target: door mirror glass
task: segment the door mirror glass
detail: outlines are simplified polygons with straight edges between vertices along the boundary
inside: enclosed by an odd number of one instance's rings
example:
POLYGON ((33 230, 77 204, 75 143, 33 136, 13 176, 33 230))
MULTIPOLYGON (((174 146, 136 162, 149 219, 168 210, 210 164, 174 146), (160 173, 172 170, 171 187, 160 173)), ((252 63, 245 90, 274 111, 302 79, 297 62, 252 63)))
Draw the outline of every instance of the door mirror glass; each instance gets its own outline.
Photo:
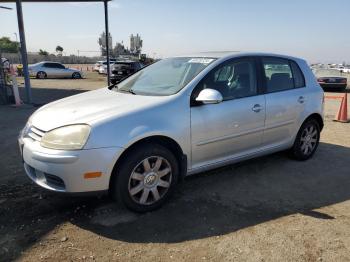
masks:
POLYGON ((223 97, 221 93, 218 91, 214 89, 206 88, 208 89, 204 89, 201 91, 196 99, 197 102, 201 102, 204 104, 215 104, 219 103, 223 101, 223 97))

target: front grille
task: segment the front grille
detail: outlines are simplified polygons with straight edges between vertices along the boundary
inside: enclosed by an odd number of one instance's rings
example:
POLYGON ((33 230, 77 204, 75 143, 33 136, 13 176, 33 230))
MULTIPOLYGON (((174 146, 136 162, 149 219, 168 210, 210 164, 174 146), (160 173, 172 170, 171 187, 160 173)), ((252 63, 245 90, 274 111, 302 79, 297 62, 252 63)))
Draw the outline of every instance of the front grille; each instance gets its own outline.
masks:
POLYGON ((27 134, 27 136, 31 138, 36 141, 39 141, 40 142, 42 138, 45 133, 45 132, 33 126, 31 126, 27 134))

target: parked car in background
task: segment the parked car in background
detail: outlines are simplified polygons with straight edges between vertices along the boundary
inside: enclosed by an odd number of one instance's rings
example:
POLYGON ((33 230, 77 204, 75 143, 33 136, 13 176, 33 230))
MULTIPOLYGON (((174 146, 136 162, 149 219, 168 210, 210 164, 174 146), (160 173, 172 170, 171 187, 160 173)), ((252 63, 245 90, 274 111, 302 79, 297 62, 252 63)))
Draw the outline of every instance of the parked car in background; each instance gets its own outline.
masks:
POLYGON ((315 74, 318 82, 323 89, 327 90, 344 91, 346 88, 348 83, 347 82, 347 77, 340 70, 336 69, 318 69, 314 72, 315 74))
POLYGON ((65 98, 41 107, 31 116, 19 137, 19 146, 27 175, 37 184, 52 191, 69 192, 109 191, 113 197, 134 211, 145 212, 158 208, 169 198, 181 177, 282 150, 288 150, 293 157, 299 160, 306 160, 312 157, 318 146, 323 123, 323 92, 306 62, 302 59, 280 55, 253 53, 206 53, 190 56, 168 58, 145 67, 116 85, 65 98))
MULTIPOLYGON (((102 74, 107 75, 107 61, 106 63, 100 66, 99 70, 99 74, 102 74)), ((110 72, 112 72, 112 69, 114 62, 111 61, 110 64, 110 72)))
POLYGON ((69 78, 78 79, 83 77, 83 73, 80 70, 68 68, 64 66, 64 65, 60 63, 47 61, 43 61, 29 66, 29 73, 31 77, 35 77, 40 79, 51 78, 69 78))
POLYGON ((99 72, 99 69, 101 65, 103 65, 104 62, 107 63, 104 61, 98 61, 94 64, 93 71, 98 72, 99 72))
POLYGON ((339 71, 343 73, 350 73, 350 68, 342 66, 338 68, 339 71))
POLYGON ((141 62, 135 61, 116 61, 112 67, 111 73, 111 83, 114 84, 120 81, 130 75, 138 71, 144 67, 144 66, 141 62))
MULTIPOLYGON (((105 60, 103 61, 97 61, 94 66, 93 69, 93 71, 98 72, 100 72, 100 67, 103 67, 105 64, 105 66, 107 65, 107 61, 105 60)), ((114 63, 116 60, 117 59, 111 58, 110 59, 110 63, 114 63)))

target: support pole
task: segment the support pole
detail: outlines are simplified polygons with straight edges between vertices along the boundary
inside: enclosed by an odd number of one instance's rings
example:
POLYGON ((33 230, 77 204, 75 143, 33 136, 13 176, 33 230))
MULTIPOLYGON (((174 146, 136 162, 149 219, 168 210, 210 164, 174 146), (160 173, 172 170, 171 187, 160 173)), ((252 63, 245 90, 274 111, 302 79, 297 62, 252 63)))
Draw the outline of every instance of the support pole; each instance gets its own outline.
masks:
POLYGON ((16 7, 17 11, 18 23, 19 33, 21 46, 20 47, 23 66, 23 70, 25 83, 26 99, 26 103, 30 104, 32 103, 31 90, 30 80, 29 75, 28 64, 27 53, 25 36, 23 19, 22 6, 21 0, 16 0, 16 7))
POLYGON ((109 37, 108 20, 108 0, 104 0, 104 4, 105 22, 105 27, 106 43, 106 47, 107 65, 107 81, 108 87, 110 84, 110 65, 109 48, 109 37))

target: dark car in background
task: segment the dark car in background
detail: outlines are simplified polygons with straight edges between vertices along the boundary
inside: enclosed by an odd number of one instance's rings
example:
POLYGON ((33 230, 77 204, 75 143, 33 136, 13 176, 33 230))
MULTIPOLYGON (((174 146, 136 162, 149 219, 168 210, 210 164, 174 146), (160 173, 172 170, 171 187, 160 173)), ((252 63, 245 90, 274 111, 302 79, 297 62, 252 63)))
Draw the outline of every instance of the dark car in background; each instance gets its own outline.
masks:
POLYGON ((135 61, 116 61, 112 67, 111 83, 114 84, 129 76, 130 75, 143 68, 144 66, 141 62, 135 61))
POLYGON ((340 70, 334 69, 319 69, 315 71, 315 74, 317 78, 317 80, 321 87, 325 90, 343 91, 346 89, 347 85, 347 79, 346 74, 341 72, 340 70))

